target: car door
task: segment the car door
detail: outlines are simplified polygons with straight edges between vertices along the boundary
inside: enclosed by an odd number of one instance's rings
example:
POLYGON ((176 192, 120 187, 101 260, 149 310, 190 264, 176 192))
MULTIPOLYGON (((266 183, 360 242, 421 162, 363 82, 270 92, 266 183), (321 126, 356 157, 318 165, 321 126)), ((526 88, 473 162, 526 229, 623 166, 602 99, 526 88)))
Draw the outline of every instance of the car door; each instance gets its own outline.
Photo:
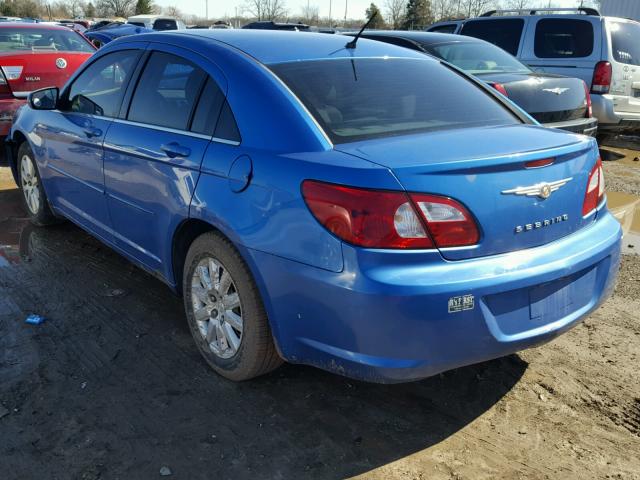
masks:
POLYGON ((572 77, 580 78, 590 85, 596 63, 602 59, 602 24, 600 18, 583 15, 579 18, 558 15, 553 17, 529 18, 529 33, 526 37, 523 47, 523 53, 521 60, 535 71, 557 74, 572 77))
MULTIPOLYGON (((212 136, 203 108, 207 105, 215 122, 223 103, 226 84, 221 88, 217 85, 224 80, 219 73, 215 82, 200 64, 205 60, 194 53, 170 46, 156 46, 147 53, 144 68, 131 95, 128 107, 110 129, 105 140, 105 180, 108 206, 113 225, 116 244, 128 254, 150 269, 166 275, 170 271, 166 259, 170 250, 171 234, 182 219, 187 218, 190 201, 198 179, 201 162, 212 136), (198 104, 198 100, 204 90, 203 101, 198 104)), ((209 63, 209 71, 215 68, 209 63)))
POLYGON ((137 50, 122 50, 101 56, 84 69, 62 93, 59 110, 47 112, 49 118, 39 124, 37 131, 45 148, 50 189, 48 193, 55 207, 80 224, 106 240, 111 240, 111 226, 104 193, 103 158, 103 141, 113 118, 117 115, 126 89, 140 54, 137 50))

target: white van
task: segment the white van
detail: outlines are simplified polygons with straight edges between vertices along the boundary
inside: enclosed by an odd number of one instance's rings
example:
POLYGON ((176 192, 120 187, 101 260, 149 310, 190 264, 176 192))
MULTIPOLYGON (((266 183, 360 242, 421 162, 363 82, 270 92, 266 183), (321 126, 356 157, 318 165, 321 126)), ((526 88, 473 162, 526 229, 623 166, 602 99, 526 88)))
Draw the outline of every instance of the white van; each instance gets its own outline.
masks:
POLYGON ((480 17, 466 20, 459 30, 460 34, 480 38, 500 46, 536 71, 581 78, 591 87, 593 114, 599 119, 599 131, 633 129, 640 129, 640 23, 629 19, 602 16, 594 8, 570 9, 493 10, 480 17))
POLYGON ((136 15, 128 18, 126 23, 142 27, 159 31, 172 30, 180 30, 186 28, 184 22, 173 17, 158 15, 136 15))

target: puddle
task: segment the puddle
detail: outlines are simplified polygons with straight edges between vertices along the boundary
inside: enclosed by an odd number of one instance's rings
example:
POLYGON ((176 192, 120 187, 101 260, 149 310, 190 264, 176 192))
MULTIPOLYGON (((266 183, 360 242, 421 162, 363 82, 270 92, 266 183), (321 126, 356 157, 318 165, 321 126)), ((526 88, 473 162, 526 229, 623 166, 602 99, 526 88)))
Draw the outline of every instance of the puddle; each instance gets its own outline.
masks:
POLYGON ((624 236, 622 245, 624 253, 631 253, 640 254, 640 197, 634 195, 618 192, 614 192, 608 191, 607 198, 608 207, 611 212, 620 222, 623 228, 624 236))
POLYGON ((4 181, 3 175, 0 176, 0 267, 5 267, 16 264, 21 262, 20 247, 20 241, 22 233, 29 222, 26 213, 23 208, 22 203, 21 194, 13 182, 4 181))

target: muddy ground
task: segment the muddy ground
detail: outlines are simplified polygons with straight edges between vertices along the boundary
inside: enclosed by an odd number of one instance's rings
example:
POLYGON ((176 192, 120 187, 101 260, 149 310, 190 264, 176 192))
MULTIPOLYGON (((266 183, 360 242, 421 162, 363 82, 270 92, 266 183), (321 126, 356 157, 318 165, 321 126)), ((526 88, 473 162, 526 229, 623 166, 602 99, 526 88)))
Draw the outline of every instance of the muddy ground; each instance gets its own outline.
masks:
MULTIPOLYGON (((360 383, 307 367, 288 365, 265 377, 242 384, 231 384, 210 372, 193 345, 179 302, 167 288, 80 230, 68 224, 42 230, 28 225, 6 170, 0 168, 0 245, 4 245, 0 265, 0 478, 5 479, 157 479, 165 466, 176 479, 332 479, 356 476, 369 479, 640 479, 640 256, 624 255, 619 284, 613 297, 579 326, 550 344, 499 360, 453 371, 417 383, 388 386, 360 383), (49 320, 37 327, 22 323, 28 313, 42 314, 49 320)), ((640 185, 631 179, 632 157, 629 166, 606 161, 607 182, 630 193, 640 185)))

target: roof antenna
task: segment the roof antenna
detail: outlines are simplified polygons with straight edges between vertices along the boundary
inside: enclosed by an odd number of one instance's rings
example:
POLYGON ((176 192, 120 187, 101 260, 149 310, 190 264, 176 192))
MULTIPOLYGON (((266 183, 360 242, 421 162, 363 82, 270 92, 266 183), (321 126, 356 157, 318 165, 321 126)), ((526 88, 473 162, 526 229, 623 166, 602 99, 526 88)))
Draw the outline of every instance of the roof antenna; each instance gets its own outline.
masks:
POLYGON ((351 49, 355 49, 357 45, 356 45, 359 38, 363 32, 376 17, 378 13, 376 9, 373 14, 369 19, 362 27, 358 33, 354 38, 352 41, 348 42, 345 46, 345 48, 351 49))

